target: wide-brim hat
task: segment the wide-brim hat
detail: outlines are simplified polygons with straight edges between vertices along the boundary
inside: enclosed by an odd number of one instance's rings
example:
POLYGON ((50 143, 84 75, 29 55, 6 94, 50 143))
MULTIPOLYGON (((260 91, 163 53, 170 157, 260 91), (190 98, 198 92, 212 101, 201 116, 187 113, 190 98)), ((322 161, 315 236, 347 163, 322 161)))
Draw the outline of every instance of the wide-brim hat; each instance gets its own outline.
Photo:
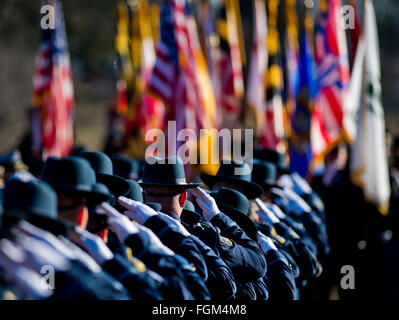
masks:
POLYGON ((202 215, 195 210, 195 206, 194 205, 190 200, 186 200, 181 215, 181 220, 192 225, 194 225, 198 223, 201 220, 202 216, 202 215))
POLYGON ((220 210, 222 212, 228 216, 239 225, 240 228, 252 239, 256 241, 257 241, 257 229, 254 223, 249 217, 237 210, 235 208, 223 203, 219 202, 217 202, 218 207, 220 210))
POLYGON ((22 180, 16 177, 12 177, 7 181, 4 191, 4 221, 10 224, 19 220, 26 220, 37 226, 50 231, 56 234, 64 234, 70 226, 69 224, 63 222, 58 219, 57 204, 57 197, 54 191, 46 182, 34 179, 26 180, 22 180))
POLYGON ((198 187, 202 185, 202 183, 188 183, 186 180, 183 162, 180 157, 158 158, 160 157, 151 156, 146 159, 144 166, 143 177, 141 181, 139 181, 140 186, 144 188, 151 187, 165 187, 179 191, 183 191, 190 188, 194 188, 198 187))
POLYGON ((143 188, 150 187, 165 187, 169 188, 174 189, 177 191, 179 190, 183 191, 192 188, 200 187, 203 184, 201 183, 184 183, 180 184, 166 183, 159 183, 143 182, 139 182, 139 183, 143 188))
POLYGON ((263 189, 278 188, 282 188, 276 184, 277 173, 277 169, 274 163, 257 159, 253 159, 252 164, 252 181, 260 185, 263 189))
POLYGON ((242 193, 238 192, 238 191, 226 188, 221 188, 215 196, 215 199, 219 210, 228 216, 239 225, 240 228, 253 240, 257 241, 257 230, 256 226, 252 220, 248 217, 249 209, 249 202, 242 193))
POLYGON ((96 173, 96 178, 97 182, 104 184, 115 197, 124 196, 128 192, 130 187, 128 183, 126 182, 124 178, 114 175, 110 175, 98 173, 96 173))
POLYGON ((54 219, 32 213, 27 210, 26 211, 19 209, 6 209, 4 212, 2 217, 4 225, 8 225, 16 223, 21 220, 26 221, 34 225, 39 228, 46 230, 57 236, 60 235, 67 235, 68 231, 74 229, 76 225, 75 224, 57 219, 54 219))
POLYGON ((257 183, 251 180, 251 169, 248 164, 242 161, 234 160, 228 163, 222 162, 216 175, 211 175, 203 173, 200 177, 203 182, 210 188, 212 189, 214 184, 218 182, 227 182, 240 187, 240 191, 249 199, 254 199, 262 196, 264 192, 261 186, 257 183), (241 170, 245 174, 237 175, 235 174, 235 170, 241 170))
POLYGON ((137 180, 139 176, 140 167, 140 163, 138 160, 130 158, 125 157, 118 154, 109 154, 109 156, 112 162, 113 166, 113 171, 116 176, 119 176, 124 178, 125 179, 130 179, 137 180))
POLYGON ((110 158, 106 154, 99 152, 91 152, 85 151, 78 154, 78 156, 83 158, 87 160, 96 174, 96 178, 97 182, 103 183, 115 197, 123 196, 129 191, 130 187, 128 183, 121 177, 113 174, 113 164, 110 158))
POLYGON ((49 184, 55 191, 60 192, 74 194, 84 197, 90 202, 98 203, 110 200, 111 194, 107 187, 103 184, 96 182, 96 176, 94 171, 87 160, 83 158, 74 156, 69 156, 61 159, 50 157, 44 165, 41 177, 41 179, 49 184))
POLYGON ((75 186, 55 183, 48 183, 54 190, 58 192, 58 191, 66 193, 75 194, 86 198, 89 203, 99 203, 108 201, 112 196, 108 189, 104 184, 100 183, 96 183, 91 186, 92 187, 80 186, 79 185, 75 186))
POLYGON ((276 166, 278 171, 283 174, 287 174, 291 173, 291 169, 289 167, 286 162, 286 158, 284 154, 272 149, 262 148, 256 148, 253 152, 253 158, 274 163, 276 166))
MULTIPOLYGON (((87 230, 92 233, 97 233, 105 229, 109 228, 108 221, 108 217, 105 213, 100 210, 99 211, 97 206, 93 207, 89 207, 89 221, 87 226, 87 230)), ((161 204, 156 203, 144 203, 156 211, 160 211, 162 208, 161 204)), ((123 207, 122 206, 118 204, 114 206, 119 212, 123 212, 127 209, 123 207)))
MULTIPOLYGON (((144 203, 143 197, 141 188, 139 184, 139 183, 134 180, 128 179, 124 180, 129 184, 129 190, 125 195, 126 198, 134 200, 139 202, 144 203)), ((145 203, 147 205, 156 211, 160 211, 163 207, 158 203, 145 203)), ((112 205, 119 211, 122 212, 126 210, 123 206, 117 202, 112 205)))

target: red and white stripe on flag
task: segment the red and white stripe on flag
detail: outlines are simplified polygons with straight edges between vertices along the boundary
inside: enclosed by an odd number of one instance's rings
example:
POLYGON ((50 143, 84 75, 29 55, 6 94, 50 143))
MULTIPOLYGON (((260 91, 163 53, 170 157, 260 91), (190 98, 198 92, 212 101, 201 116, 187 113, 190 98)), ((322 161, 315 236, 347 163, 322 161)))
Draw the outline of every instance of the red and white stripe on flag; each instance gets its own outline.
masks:
POLYGON ((350 80, 348 58, 345 31, 341 26, 341 12, 342 4, 341 0, 330 0, 332 1, 321 0, 320 5, 319 21, 316 30, 316 39, 315 54, 316 68, 319 86, 318 94, 315 101, 315 109, 312 117, 311 136, 312 152, 316 160, 321 160, 322 155, 332 146, 337 142, 343 139, 344 133, 345 101, 350 80))
POLYGON ((34 141, 34 145, 41 146, 44 158, 51 156, 57 156, 61 157, 69 154, 73 147, 73 113, 74 97, 70 62, 64 20, 60 1, 55 1, 48 2, 55 6, 56 22, 55 29, 42 29, 42 36, 39 48, 36 57, 34 78, 33 79, 33 93, 32 104, 36 107, 40 109, 41 119, 41 141, 34 141))

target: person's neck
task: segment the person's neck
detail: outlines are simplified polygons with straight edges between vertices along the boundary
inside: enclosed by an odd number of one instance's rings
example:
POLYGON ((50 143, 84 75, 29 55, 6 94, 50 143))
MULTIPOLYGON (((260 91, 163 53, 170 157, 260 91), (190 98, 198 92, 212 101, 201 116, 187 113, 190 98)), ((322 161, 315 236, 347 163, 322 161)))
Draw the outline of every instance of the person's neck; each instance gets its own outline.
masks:
POLYGON ((162 210, 161 212, 166 214, 171 217, 175 219, 180 220, 180 215, 175 212, 171 210, 162 210))

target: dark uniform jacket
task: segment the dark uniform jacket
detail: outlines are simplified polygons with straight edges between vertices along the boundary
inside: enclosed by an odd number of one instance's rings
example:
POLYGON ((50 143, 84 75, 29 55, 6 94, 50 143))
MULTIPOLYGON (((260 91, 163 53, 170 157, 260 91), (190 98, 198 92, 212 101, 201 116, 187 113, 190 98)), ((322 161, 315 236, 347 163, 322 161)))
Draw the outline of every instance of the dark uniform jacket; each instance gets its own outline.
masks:
POLYGON ((53 295, 49 298, 52 300, 68 300, 72 299, 87 300, 130 300, 131 298, 129 294, 123 285, 109 274, 102 270, 99 272, 94 272, 81 262, 77 260, 71 260, 71 268, 66 271, 60 271, 55 273, 55 289, 53 295))
POLYGON ((136 258, 134 258, 130 261, 120 255, 116 254, 113 259, 107 261, 102 265, 103 269, 111 275, 123 285, 128 291, 133 300, 150 299, 162 300, 163 298, 160 291, 163 284, 163 280, 162 277, 147 269, 144 264, 136 258))
POLYGON ((257 229, 267 236, 275 240, 274 242, 279 250, 285 257, 288 261, 294 276, 297 279, 297 283, 300 283, 304 280, 309 280, 314 277, 319 273, 321 268, 316 256, 313 253, 306 245, 297 239, 292 238, 289 234, 285 234, 286 238, 279 234, 274 227, 264 222, 256 224, 257 229))
POLYGON ((257 297, 267 297, 267 287, 258 279, 263 277, 266 272, 266 264, 265 257, 255 241, 249 238, 241 228, 233 221, 223 213, 219 213, 209 222, 205 221, 198 213, 197 222, 193 223, 193 218, 186 215, 182 215, 182 221, 190 232, 198 237, 218 254, 232 271, 237 284, 237 291, 236 295, 237 299, 242 299, 253 300, 257 297), (253 282, 257 282, 254 288, 253 282))
POLYGON ((163 296, 175 300, 185 300, 200 299, 205 300, 210 299, 210 293, 201 277, 196 273, 193 266, 184 258, 176 254, 172 256, 160 252, 151 246, 151 241, 140 234, 132 234, 125 241, 126 245, 131 248, 133 255, 145 263, 148 268, 156 272, 165 279, 161 292, 163 296))
POLYGON ((201 277, 205 282, 208 277, 208 272, 207 267, 205 261, 198 248, 192 239, 180 233, 174 225, 173 225, 166 219, 160 215, 151 217, 146 221, 145 226, 152 230, 159 238, 162 242, 164 244, 177 254, 183 257, 193 266, 195 270, 201 277))
POLYGON ((290 300, 294 299, 295 295, 296 288, 295 279, 291 269, 288 261, 282 253, 277 250, 270 250, 266 253, 267 267, 267 272, 264 279, 269 291, 269 299, 278 301, 279 300, 290 300))
MULTIPOLYGON (((208 277, 206 281, 206 284, 211 294, 212 299, 223 300, 228 300, 234 298, 236 293, 237 289, 233 274, 229 267, 225 263, 213 250, 195 235, 191 234, 189 237, 195 244, 205 261, 208 272, 208 277)), ((175 213, 166 211, 164 213, 181 222, 188 229, 188 225, 181 221, 179 217, 175 213)), ((199 215, 196 215, 190 219, 196 218, 196 221, 189 221, 194 224, 198 222, 200 217, 199 215)))

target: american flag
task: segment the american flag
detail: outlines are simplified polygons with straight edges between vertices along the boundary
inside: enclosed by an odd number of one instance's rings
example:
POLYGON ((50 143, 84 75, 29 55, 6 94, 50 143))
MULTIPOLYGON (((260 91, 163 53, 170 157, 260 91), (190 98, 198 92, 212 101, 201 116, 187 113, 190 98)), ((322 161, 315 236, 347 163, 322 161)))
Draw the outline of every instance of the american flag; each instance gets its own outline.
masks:
POLYGON ((35 71, 33 82, 33 92, 32 104, 40 110, 41 116, 41 144, 44 158, 51 156, 63 156, 67 155, 71 152, 73 145, 73 111, 74 99, 70 60, 63 15, 61 4, 59 1, 54 0, 47 3, 54 8, 55 16, 55 29, 41 29, 41 39, 39 49, 36 56, 35 71))
POLYGON ((150 83, 150 90, 164 101, 169 106, 167 120, 176 120, 176 130, 187 128, 198 130, 206 126, 204 117, 203 108, 197 81, 195 59, 190 41, 187 16, 186 15, 186 2, 183 0, 169 0, 164 3, 161 13, 161 37, 156 49, 156 60, 150 83))
POLYGON ((341 0, 333 0, 329 1, 323 0, 320 3, 320 13, 319 20, 316 30, 316 46, 315 51, 316 69, 319 86, 319 90, 314 111, 312 118, 312 150, 315 156, 319 158, 322 155, 343 138, 344 100, 348 87, 350 78, 345 34, 345 30, 340 25, 342 3, 341 0))

